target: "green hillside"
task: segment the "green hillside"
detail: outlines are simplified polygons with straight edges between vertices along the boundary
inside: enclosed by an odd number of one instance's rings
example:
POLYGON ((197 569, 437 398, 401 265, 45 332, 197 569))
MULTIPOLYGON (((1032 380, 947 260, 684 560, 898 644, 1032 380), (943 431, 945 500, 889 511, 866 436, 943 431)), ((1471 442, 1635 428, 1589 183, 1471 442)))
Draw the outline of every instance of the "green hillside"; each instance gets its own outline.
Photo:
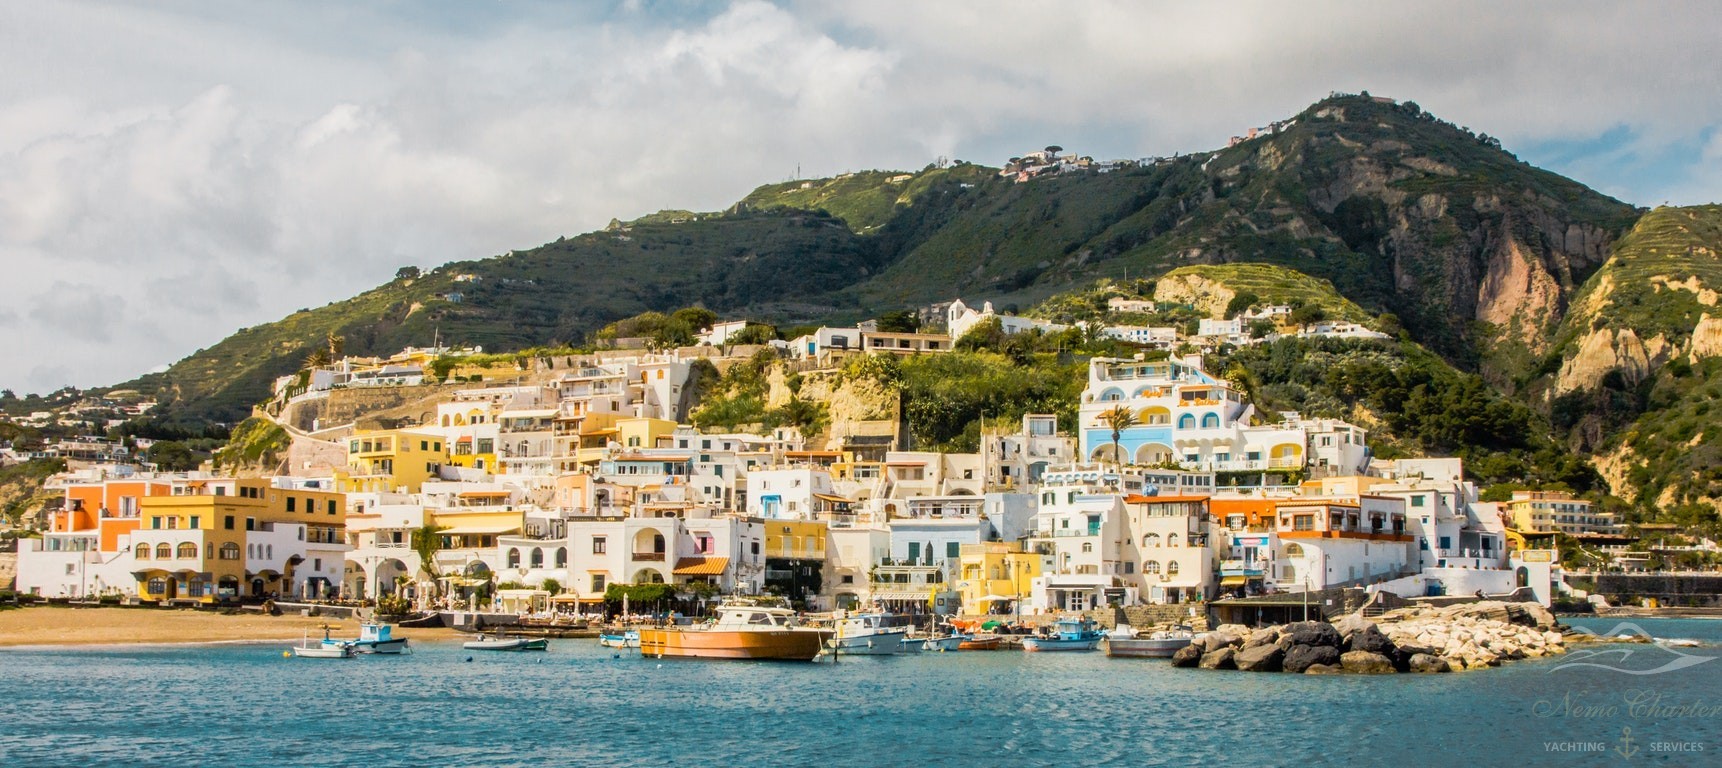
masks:
POLYGON ((1576 296, 1555 345, 1536 372, 1535 390, 1547 394, 1551 416, 1573 446, 1608 457, 1605 464, 1644 505, 1689 519, 1715 515, 1722 502, 1722 409, 1722 330, 1722 205, 1658 208, 1645 215, 1616 245, 1613 255, 1576 296))
MULTIPOLYGON (((1337 309, 1348 318, 1394 313, 1415 338, 1462 368, 1479 369, 1496 382, 1514 377, 1547 346, 1552 318, 1510 295, 1490 298, 1487 310, 1530 319, 1528 329, 1501 329, 1479 321, 1479 284, 1508 249, 1554 288, 1533 298, 1559 308, 1601 262, 1610 242, 1638 214, 1633 208, 1515 160, 1489 140, 1436 120, 1413 106, 1344 95, 1322 101, 1265 135, 1223 150, 1099 172, 1057 174, 1019 183, 983 166, 963 164, 911 173, 879 171, 762 187, 723 213, 668 211, 495 258, 447 264, 416 279, 401 279, 353 298, 244 331, 159 373, 126 385, 162 395, 165 420, 235 422, 264 395, 270 378, 295 371, 308 351, 330 332, 346 337, 348 352, 374 354, 441 339, 499 350, 581 340, 608 322, 640 313, 700 304, 721 314, 786 324, 852 320, 966 296, 1025 306, 1104 278, 1152 278, 1183 266, 1271 264, 1326 282, 1352 303, 1337 309)), ((1267 282, 1299 284, 1282 275, 1267 282)))

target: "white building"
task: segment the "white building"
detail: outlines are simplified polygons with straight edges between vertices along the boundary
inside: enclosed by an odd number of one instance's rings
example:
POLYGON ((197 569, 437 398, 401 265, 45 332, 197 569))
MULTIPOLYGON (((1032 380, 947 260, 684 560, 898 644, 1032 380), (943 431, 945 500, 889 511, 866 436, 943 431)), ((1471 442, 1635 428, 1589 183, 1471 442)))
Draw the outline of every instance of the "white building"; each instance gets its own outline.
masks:
POLYGON ((951 303, 946 312, 947 332, 952 340, 959 340, 970 330, 991 320, 998 320, 1004 334, 1010 335, 1038 329, 1044 332, 1054 332, 1066 330, 1069 326, 1023 317, 996 313, 991 302, 984 302, 979 312, 958 299, 951 303))

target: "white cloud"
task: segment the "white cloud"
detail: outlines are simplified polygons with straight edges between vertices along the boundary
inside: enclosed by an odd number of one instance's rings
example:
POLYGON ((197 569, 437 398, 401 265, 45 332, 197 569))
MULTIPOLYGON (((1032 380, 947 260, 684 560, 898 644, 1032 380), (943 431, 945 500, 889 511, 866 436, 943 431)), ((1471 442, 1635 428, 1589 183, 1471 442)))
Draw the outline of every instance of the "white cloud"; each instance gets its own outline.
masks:
POLYGON ((1569 160, 1587 183, 1643 203, 1716 195, 1722 91, 1705 52, 1722 13, 1716 6, 1348 5, 1230 4, 1199 9, 1183 5, 881 2, 782 6, 743 0, 698 17, 675 17, 635 2, 605 17, 585 7, 534 6, 505 18, 454 7, 443 17, 396 5, 168 6, 107 3, 12 4, 0 9, 0 28, 19 30, 0 57, 0 263, 22 310, 0 313, 20 352, 0 363, 0 382, 36 389, 115 382, 215 342, 234 330, 347 296, 388 279, 400 264, 432 265, 529 246, 661 207, 718 209, 763 182, 870 167, 919 167, 939 154, 990 163, 1050 141, 1104 157, 1208 149, 1244 127, 1287 115, 1336 88, 1410 97, 1444 117, 1517 143, 1588 139, 1626 125, 1634 142, 1569 160), (1615 173, 1630 159, 1710 140, 1689 171, 1647 180, 1615 173))

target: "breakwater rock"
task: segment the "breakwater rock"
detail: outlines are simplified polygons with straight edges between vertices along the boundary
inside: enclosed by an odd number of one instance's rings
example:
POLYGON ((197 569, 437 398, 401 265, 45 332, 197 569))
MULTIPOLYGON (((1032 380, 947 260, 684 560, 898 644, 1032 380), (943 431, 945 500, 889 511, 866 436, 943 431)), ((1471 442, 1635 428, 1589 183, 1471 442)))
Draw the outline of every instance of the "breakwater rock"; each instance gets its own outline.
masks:
POLYGON ((1403 673, 1439 673, 1497 666, 1507 661, 1566 653, 1565 640, 1552 613, 1534 603, 1476 602, 1436 608, 1419 606, 1389 611, 1372 622, 1355 613, 1336 622, 1306 621, 1255 629, 1237 625, 1224 625, 1200 636, 1173 657, 1174 666, 1261 672, 1382 674, 1403 673))

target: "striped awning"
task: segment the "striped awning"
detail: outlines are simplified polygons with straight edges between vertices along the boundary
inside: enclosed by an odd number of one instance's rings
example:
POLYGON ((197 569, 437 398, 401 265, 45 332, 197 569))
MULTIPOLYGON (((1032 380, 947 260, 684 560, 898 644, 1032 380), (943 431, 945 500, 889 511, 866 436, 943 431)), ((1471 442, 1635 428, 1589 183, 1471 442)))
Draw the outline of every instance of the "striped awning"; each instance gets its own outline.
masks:
POLYGON ((726 569, 729 561, 728 557, 688 557, 679 558, 673 571, 673 575, 706 576, 713 576, 722 575, 726 569))

